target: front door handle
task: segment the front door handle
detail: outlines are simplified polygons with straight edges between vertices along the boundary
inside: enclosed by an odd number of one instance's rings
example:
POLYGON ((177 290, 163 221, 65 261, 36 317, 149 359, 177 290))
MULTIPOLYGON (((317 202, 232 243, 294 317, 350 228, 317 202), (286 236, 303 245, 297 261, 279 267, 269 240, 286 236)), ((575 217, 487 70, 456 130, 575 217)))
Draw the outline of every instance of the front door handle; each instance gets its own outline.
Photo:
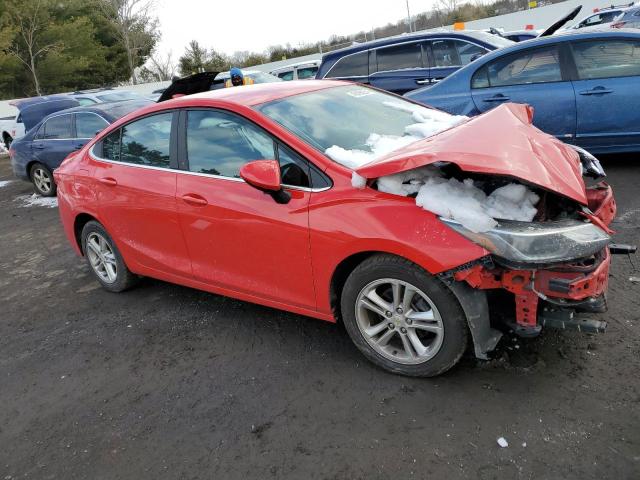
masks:
POLYGON ((613 90, 608 89, 604 87, 598 86, 600 87, 594 87, 593 89, 589 90, 580 91, 579 94, 582 95, 595 95, 613 93, 613 90))
POLYGON ((36 144, 35 143, 34 148, 39 149, 40 149, 40 150, 45 148, 45 145, 41 144, 36 144))
POLYGON ((418 80, 415 80, 415 83, 421 85, 427 84, 431 82, 430 81, 429 79, 422 79, 418 80))
POLYGON ((496 94, 495 96, 484 99, 483 98, 483 102, 495 102, 508 101, 509 99, 509 97, 502 94, 496 94))
POLYGON ((104 177, 99 179, 99 182, 105 185, 110 186, 115 186, 117 185, 117 181, 113 178, 109 177, 104 177))
POLYGON ((208 204, 208 203, 206 199, 196 194, 186 194, 182 196, 183 201, 184 201, 189 204, 199 206, 204 206, 208 204))
POLYGON ((436 77, 431 79, 431 83, 437 83, 444 79, 446 77, 436 77))

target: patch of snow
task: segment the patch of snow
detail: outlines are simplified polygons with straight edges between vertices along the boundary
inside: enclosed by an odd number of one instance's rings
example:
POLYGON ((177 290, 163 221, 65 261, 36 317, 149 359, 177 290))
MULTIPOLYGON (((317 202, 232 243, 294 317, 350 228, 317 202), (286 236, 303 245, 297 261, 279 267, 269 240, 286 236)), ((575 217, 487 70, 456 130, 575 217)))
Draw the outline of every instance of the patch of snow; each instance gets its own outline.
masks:
POLYGON ((369 136, 365 143, 369 150, 353 149, 346 149, 337 145, 330 146, 325 152, 331 159, 351 169, 355 169, 404 146, 435 134, 464 122, 469 117, 451 115, 447 113, 408 103, 394 101, 382 102, 387 107, 411 113, 414 121, 416 122, 405 127, 405 134, 401 136, 393 135, 385 135, 373 132, 369 136))
POLYGON ((0 181, 0 188, 7 186, 9 184, 13 182, 10 180, 6 180, 8 181, 0 181))
POLYGON ((57 197, 43 197, 38 195, 34 193, 35 194, 29 195, 22 195, 15 198, 15 201, 22 203, 21 207, 27 207, 38 206, 50 208, 55 208, 58 206, 58 202, 57 197))
POLYGON ((353 187, 357 189, 364 189, 366 185, 366 178, 363 177, 359 175, 355 172, 352 172, 352 177, 351 182, 353 187))
POLYGON ((499 437, 497 440, 498 445, 502 448, 504 448, 508 447, 508 443, 506 439, 503 437, 499 437))

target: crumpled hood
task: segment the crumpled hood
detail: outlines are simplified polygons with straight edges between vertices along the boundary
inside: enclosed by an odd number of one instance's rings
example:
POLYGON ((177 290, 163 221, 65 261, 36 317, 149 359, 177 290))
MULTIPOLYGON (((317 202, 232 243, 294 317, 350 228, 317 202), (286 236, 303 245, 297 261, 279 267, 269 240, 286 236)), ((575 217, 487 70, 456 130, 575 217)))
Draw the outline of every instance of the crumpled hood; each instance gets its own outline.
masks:
POLYGON ((428 138, 410 144, 375 160, 357 169, 356 173, 364 178, 371 179, 406 171, 438 162, 449 162, 457 165, 464 171, 513 177, 570 198, 582 204, 588 205, 579 156, 577 152, 557 139, 541 131, 532 125, 533 109, 526 105, 507 103, 476 117, 462 124, 428 138))

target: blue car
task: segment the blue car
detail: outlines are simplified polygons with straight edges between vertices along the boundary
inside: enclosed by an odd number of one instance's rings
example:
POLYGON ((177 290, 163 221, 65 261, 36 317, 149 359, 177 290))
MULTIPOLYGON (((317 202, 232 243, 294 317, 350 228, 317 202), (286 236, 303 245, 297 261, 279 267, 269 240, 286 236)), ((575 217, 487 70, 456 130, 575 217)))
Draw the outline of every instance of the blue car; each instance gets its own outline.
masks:
POLYGON ((512 41, 486 32, 478 31, 466 32, 431 32, 396 36, 359 44, 325 54, 317 74, 316 79, 330 78, 356 81, 399 94, 427 85, 431 85, 438 82, 465 65, 487 53, 496 49, 513 45, 512 41))
POLYGON ((81 148, 100 131, 118 119, 133 111, 154 102, 147 100, 134 100, 130 101, 102 104, 92 106, 71 108, 53 113, 43 119, 23 136, 12 143, 10 153, 12 168, 16 177, 33 183, 36 193, 45 196, 54 196, 56 192, 56 187, 52 173, 70 153, 81 148))
POLYGON ((634 152, 640 150, 640 33, 629 30, 563 34, 530 40, 486 55, 452 75, 438 85, 409 92, 406 97, 453 114, 477 115, 505 102, 525 103, 534 107, 533 123, 542 130, 566 142, 580 146, 594 153, 634 152))

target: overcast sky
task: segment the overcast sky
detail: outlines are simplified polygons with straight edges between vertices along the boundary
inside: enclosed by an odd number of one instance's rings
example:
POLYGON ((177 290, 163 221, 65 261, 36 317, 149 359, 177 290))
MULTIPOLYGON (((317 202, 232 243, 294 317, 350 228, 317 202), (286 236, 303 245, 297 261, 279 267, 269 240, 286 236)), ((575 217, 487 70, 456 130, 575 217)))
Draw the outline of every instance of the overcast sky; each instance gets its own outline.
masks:
MULTIPOLYGON (((271 45, 291 43, 292 45, 326 39, 332 34, 349 34, 406 18, 406 0, 386 0, 377 2, 370 0, 325 0, 321 1, 295 0, 157 0, 157 14, 161 24, 162 38, 160 46, 160 52, 172 51, 175 60, 182 55, 188 42, 195 39, 204 47, 217 49, 228 54, 245 50, 261 52, 271 45)), ((412 14, 430 10, 436 0, 408 0, 412 14)))

